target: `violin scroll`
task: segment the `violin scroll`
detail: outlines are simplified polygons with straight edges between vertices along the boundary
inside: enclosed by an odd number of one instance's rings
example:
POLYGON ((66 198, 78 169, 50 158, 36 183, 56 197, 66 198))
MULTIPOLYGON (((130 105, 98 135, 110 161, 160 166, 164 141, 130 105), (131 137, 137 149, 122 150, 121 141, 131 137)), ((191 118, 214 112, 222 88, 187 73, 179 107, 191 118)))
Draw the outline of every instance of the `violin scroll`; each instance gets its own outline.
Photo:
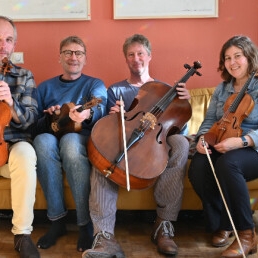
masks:
POLYGON ((6 73, 9 73, 11 68, 13 67, 10 63, 7 57, 4 57, 2 61, 2 66, 0 68, 0 73, 2 73, 5 77, 6 73))

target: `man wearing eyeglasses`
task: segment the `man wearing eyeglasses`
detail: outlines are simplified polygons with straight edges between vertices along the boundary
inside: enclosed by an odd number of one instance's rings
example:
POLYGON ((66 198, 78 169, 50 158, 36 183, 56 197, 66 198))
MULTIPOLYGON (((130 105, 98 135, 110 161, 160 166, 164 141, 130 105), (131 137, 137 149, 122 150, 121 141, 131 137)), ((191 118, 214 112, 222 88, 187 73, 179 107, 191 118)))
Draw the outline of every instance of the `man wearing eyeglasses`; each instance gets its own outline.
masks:
POLYGON ((93 233, 92 224, 90 219, 88 203, 90 188, 90 178, 91 166, 87 156, 85 147, 92 128, 96 121, 105 115, 107 97, 106 88, 102 80, 83 74, 82 71, 86 63, 86 47, 83 41, 77 36, 70 36, 61 41, 60 46, 60 55, 59 60, 63 69, 63 74, 42 82, 37 88, 38 96, 39 118, 37 126, 38 132, 34 140, 34 145, 38 159, 37 168, 37 174, 45 196, 47 201, 47 215, 51 223, 50 229, 39 239, 37 244, 38 248, 46 249, 55 244, 58 238, 66 233, 66 228, 65 223, 67 212, 64 198, 63 179, 63 171, 64 169, 76 206, 77 224, 79 227, 79 235, 77 245, 77 250, 81 252, 90 247, 93 239, 93 233), (92 100, 93 97, 100 100, 94 105, 88 105, 92 100), (79 130, 76 129, 79 124, 79 130), (52 120, 54 116, 56 120, 52 120), (60 131, 64 133, 59 134, 60 131))

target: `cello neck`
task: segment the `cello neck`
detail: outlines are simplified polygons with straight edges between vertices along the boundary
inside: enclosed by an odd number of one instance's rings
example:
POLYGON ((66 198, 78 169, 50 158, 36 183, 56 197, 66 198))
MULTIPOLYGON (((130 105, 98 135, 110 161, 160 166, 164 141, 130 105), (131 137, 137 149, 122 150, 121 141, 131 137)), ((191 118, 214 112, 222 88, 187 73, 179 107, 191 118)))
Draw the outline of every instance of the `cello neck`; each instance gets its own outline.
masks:
POLYGON ((201 76, 201 75, 197 70, 198 68, 199 70, 202 66, 200 62, 199 61, 195 61, 193 66, 191 67, 190 65, 186 64, 183 66, 188 70, 184 76, 168 91, 162 99, 158 102, 154 108, 155 109, 156 107, 162 111, 163 111, 169 106, 173 99, 177 96, 177 92, 176 88, 178 87, 178 83, 185 83, 189 78, 195 74, 199 76, 201 76))

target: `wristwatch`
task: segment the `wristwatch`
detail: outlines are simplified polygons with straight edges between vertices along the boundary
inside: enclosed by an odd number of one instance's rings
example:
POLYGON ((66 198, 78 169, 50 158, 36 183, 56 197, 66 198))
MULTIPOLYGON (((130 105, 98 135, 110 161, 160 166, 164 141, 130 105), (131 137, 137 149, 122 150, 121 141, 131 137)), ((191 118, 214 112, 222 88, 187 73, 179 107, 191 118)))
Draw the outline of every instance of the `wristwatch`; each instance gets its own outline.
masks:
POLYGON ((242 146, 244 147, 248 147, 248 142, 244 136, 241 136, 242 142, 242 146))

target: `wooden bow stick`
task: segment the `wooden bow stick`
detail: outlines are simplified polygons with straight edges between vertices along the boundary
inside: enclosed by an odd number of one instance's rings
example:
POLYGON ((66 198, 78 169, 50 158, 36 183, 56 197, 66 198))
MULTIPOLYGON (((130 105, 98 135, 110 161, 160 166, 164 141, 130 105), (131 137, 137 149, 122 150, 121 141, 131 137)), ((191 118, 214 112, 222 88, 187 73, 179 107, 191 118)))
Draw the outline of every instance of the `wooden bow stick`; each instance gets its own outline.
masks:
POLYGON ((120 109, 122 125, 123 139, 124 146, 125 162, 126 170, 125 168, 126 172, 126 176, 127 190, 130 191, 130 180, 129 175, 128 160, 127 151, 126 136, 124 120, 124 104, 121 94, 120 96, 120 109))
POLYGON ((208 159, 214 176, 216 182, 218 187, 224 204, 230 220, 232 227, 239 245, 242 253, 243 257, 246 258, 245 254, 238 235, 233 221, 229 210, 225 199, 221 188, 219 182, 215 173, 215 170, 210 157, 206 144, 204 138, 204 136, 201 136, 201 141, 206 153, 208 159))

